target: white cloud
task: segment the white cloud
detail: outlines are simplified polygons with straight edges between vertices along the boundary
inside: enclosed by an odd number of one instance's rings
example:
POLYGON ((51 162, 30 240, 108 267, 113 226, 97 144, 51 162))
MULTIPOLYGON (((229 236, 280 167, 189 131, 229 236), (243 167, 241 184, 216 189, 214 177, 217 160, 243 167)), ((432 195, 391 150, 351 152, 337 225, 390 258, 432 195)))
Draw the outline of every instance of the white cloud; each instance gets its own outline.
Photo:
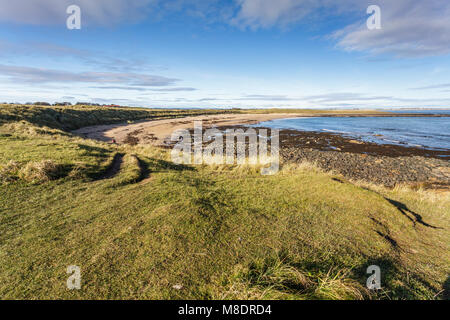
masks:
POLYGON ((325 19, 331 15, 338 15, 344 12, 351 12, 363 9, 365 0, 342 0, 338 1, 334 0, 279 0, 275 1, 271 0, 236 0, 239 7, 237 15, 232 19, 231 23, 244 28, 248 27, 252 29, 267 28, 276 26, 281 27, 285 27, 291 24, 303 21, 309 21, 320 18, 325 19))
POLYGON ((35 25, 50 25, 64 23, 69 15, 66 12, 67 7, 74 4, 81 8, 82 20, 83 23, 93 24, 110 25, 126 20, 131 21, 145 17, 148 12, 150 5, 156 2, 156 0, 37 0, 12 0, 0 0, 0 21, 35 25))
MULTIPOLYGON (((450 83, 442 83, 444 84, 439 84, 427 86, 421 87, 411 88, 411 90, 426 90, 437 89, 441 89, 450 88, 450 83)), ((446 90, 445 92, 447 92, 446 90)))
POLYGON ((289 97, 285 95, 265 95, 254 94, 250 95, 246 95, 243 97, 239 98, 239 100, 250 101, 287 101, 294 100, 294 98, 289 97))
POLYGON ((237 0, 240 6, 240 10, 236 17, 232 21, 233 24, 239 25, 245 27, 249 27, 253 29, 270 27, 278 24, 285 25, 300 20, 317 5, 312 0, 280 0, 276 1, 258 0, 237 0))
POLYGON ((145 18, 150 18, 156 21, 172 13, 183 13, 187 16, 201 18, 204 22, 217 21, 223 21, 230 18, 234 5, 222 5, 220 0, 0 0, 0 22, 10 22, 22 24, 41 25, 52 25, 65 23, 68 16, 66 9, 71 5, 76 5, 80 7, 82 18, 82 23, 101 25, 112 25, 123 22, 130 23, 134 23, 145 18))
POLYGON ((316 103, 328 103, 333 102, 331 103, 339 102, 348 101, 346 102, 353 101, 357 101, 361 102, 366 101, 376 101, 389 100, 394 98, 390 96, 368 96, 363 94, 357 93, 345 92, 340 93, 334 93, 315 95, 307 96, 303 98, 309 102, 316 103))
POLYGON ((39 68, 19 66, 0 65, 0 75, 7 77, 11 81, 18 83, 87 83, 110 84, 115 84, 142 87, 155 87, 172 85, 179 80, 156 75, 149 75, 134 73, 104 72, 83 72, 77 73, 73 72, 50 69, 39 68))
POLYGON ((435 0, 420 1, 412 0, 398 0, 394 1, 380 0, 380 4, 382 17, 382 30, 368 30, 364 21, 350 26, 335 33, 335 36, 338 40, 338 47, 342 48, 348 51, 355 51, 368 52, 374 54, 392 54, 399 57, 421 57, 428 56, 445 55, 450 53, 450 3, 449 1, 435 0))
POLYGON ((67 18, 66 9, 71 3, 81 6, 83 23, 109 25, 122 22, 133 23, 144 18, 158 19, 173 11, 191 17, 197 17, 203 24, 212 21, 221 21, 245 29, 253 29, 278 27, 284 28, 296 23, 304 23, 319 22, 328 28, 328 17, 344 17, 338 21, 349 21, 348 26, 344 28, 336 26, 332 36, 338 47, 344 50, 370 53, 375 55, 386 54, 402 57, 418 57, 450 54, 450 1, 446 0, 278 0, 236 0, 229 2, 214 0, 48 0, 32 1, 28 0, 0 0, 0 22, 40 25, 63 24, 67 18), (373 4, 380 5, 382 17, 382 30, 368 30, 366 26, 367 15, 366 8, 373 4))
POLYGON ((196 91, 197 89, 190 87, 179 87, 165 88, 151 89, 147 87, 140 87, 128 86, 130 87, 122 86, 93 86, 95 87, 90 87, 95 89, 114 90, 118 90, 137 91, 141 91, 162 92, 187 92, 196 91))
POLYGON ((442 0, 428 0, 424 1, 412 0, 333 0, 236 0, 239 6, 238 14, 231 20, 232 24, 245 28, 256 29, 260 28, 279 27, 283 28, 295 23, 304 23, 319 19, 325 21, 328 17, 346 15, 353 18, 355 22, 342 29, 335 31, 332 36, 339 48, 349 51, 367 52, 373 54, 393 54, 400 57, 418 57, 450 54, 450 1, 442 0), (368 30, 366 23, 368 16, 366 12, 367 7, 373 4, 379 5, 381 9, 382 21, 382 30, 368 30))

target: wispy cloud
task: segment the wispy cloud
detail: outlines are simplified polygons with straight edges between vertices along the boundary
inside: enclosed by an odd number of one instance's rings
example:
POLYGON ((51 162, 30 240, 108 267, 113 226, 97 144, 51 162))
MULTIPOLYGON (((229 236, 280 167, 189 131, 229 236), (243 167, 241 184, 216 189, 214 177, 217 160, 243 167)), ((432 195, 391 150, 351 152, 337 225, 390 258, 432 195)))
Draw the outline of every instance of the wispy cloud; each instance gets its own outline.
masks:
POLYGON ((313 95, 302 97, 306 100, 310 102, 318 103, 333 102, 333 103, 345 101, 366 101, 389 100, 394 97, 388 96, 369 96, 359 93, 344 92, 342 93, 333 93, 317 95, 313 95))
POLYGON ((239 8, 237 15, 231 20, 232 24, 245 28, 254 29, 276 27, 284 28, 295 23, 307 22, 321 20, 325 23, 327 18, 334 16, 351 15, 356 22, 333 32, 330 38, 336 40, 338 47, 348 51, 368 52, 375 55, 384 54, 392 54, 399 57, 406 57, 410 58, 450 54, 450 2, 441 0, 429 0, 425 1, 409 0, 379 0, 375 1, 367 0, 342 0, 338 1, 324 0, 238 0, 239 8), (368 5, 376 4, 380 6, 382 18, 382 30, 369 30, 366 25, 367 16, 366 11, 368 5))
POLYGON ((161 92, 187 92, 194 91, 198 90, 196 88, 188 87, 176 87, 174 88, 168 88, 154 89, 150 89, 150 91, 161 92))
POLYGON ((125 21, 134 21, 146 17, 149 13, 153 5, 158 0, 41 0, 37 1, 23 0, 0 0, 0 21, 18 23, 37 25, 50 25, 64 23, 68 16, 66 12, 67 7, 74 4, 80 6, 82 9, 83 22, 89 24, 111 25, 125 21))
POLYGON ((293 98, 291 98, 285 95, 264 95, 255 94, 251 95, 246 95, 238 99, 241 100, 247 100, 252 101, 256 100, 263 101, 285 101, 296 100, 293 98))
POLYGON ((197 89, 189 87, 182 87, 164 88, 156 89, 143 87, 139 87, 113 86, 94 86, 90 88, 92 88, 96 89, 113 90, 119 90, 140 91, 161 92, 188 92, 197 90, 197 89))
POLYGON ((262 95, 258 94, 246 95, 234 100, 253 101, 276 101, 280 102, 289 101, 300 101, 312 103, 317 104, 327 103, 329 102, 336 103, 352 101, 367 101, 388 100, 394 98, 390 96, 372 96, 364 94, 359 93, 345 92, 339 92, 337 93, 330 93, 315 95, 303 96, 299 96, 295 97, 286 95, 262 95))
POLYGON ((130 54, 125 58, 121 58, 126 52, 120 51, 121 55, 113 56, 101 51, 96 51, 85 49, 81 49, 59 44, 46 42, 23 42, 19 43, 2 41, 0 44, 0 56, 11 58, 18 57, 31 57, 46 58, 50 57, 56 59, 74 59, 86 66, 92 67, 98 70, 105 70, 119 72, 138 72, 154 70, 163 70, 167 68, 160 66, 150 65, 146 59, 130 54))
POLYGON ((0 75, 7 77, 10 80, 17 83, 67 83, 80 82, 87 83, 110 84, 116 83, 119 84, 126 84, 127 86, 148 87, 168 86, 177 83, 178 79, 155 75, 147 75, 135 73, 94 72, 80 72, 80 73, 51 69, 27 67, 20 66, 0 65, 0 75))
POLYGON ((382 18, 382 29, 378 30, 369 30, 366 26, 365 20, 347 27, 334 33, 334 38, 338 40, 338 47, 342 48, 348 51, 354 51, 369 52, 373 54, 392 54, 398 57, 411 58, 429 56, 446 55, 450 53, 450 21, 448 18, 450 14, 450 2, 439 0, 415 1, 417 0, 399 0, 393 1, 385 0, 377 1, 380 6, 382 18))
POLYGON ((214 101, 222 103, 227 103, 234 106, 238 106, 240 101, 244 101, 247 107, 253 106, 266 107, 292 107, 335 108, 368 108, 391 107, 421 107, 446 106, 450 103, 450 99, 442 98, 429 99, 423 98, 404 98, 400 96, 391 96, 371 95, 366 93, 348 92, 333 92, 314 95, 297 96, 281 95, 272 95, 250 94, 239 97, 219 98, 210 99, 205 98, 197 101, 214 101))
POLYGON ((321 19, 324 20, 333 15, 338 15, 344 12, 352 12, 364 8, 365 0, 342 0, 338 1, 332 0, 280 0, 276 1, 270 0, 237 0, 239 7, 238 11, 231 21, 232 24, 245 28, 256 29, 262 28, 279 27, 284 28, 296 23, 321 19))
POLYGON ((327 25, 329 17, 344 17, 350 23, 345 27, 334 31, 329 37, 337 42, 337 47, 349 51, 368 52, 375 55, 384 54, 391 54, 401 57, 418 57, 450 54, 450 2, 443 0, 428 0, 424 1, 412 0, 339 0, 237 0, 224 2, 216 0, 203 1, 187 0, 68 0, 42 0, 38 1, 20 0, 0 0, 0 22, 10 22, 24 24, 44 25, 61 24, 67 19, 66 8, 72 4, 78 4, 82 9, 83 20, 88 24, 112 25, 123 22, 132 23, 144 18, 157 20, 173 12, 200 19, 203 23, 218 21, 236 26, 242 29, 285 28, 293 24, 317 22, 327 25), (368 30, 366 26, 366 8, 374 3, 381 7, 382 23, 382 30, 368 30))
POLYGON ((94 25, 111 26, 120 23, 136 23, 141 21, 146 18, 158 21, 172 13, 183 13, 190 17, 201 18, 204 22, 223 21, 231 17, 235 5, 231 1, 224 5, 221 0, 102 0, 17 0, 13 1, 7 0, 0 0, 0 22, 10 22, 23 24, 40 25, 52 25, 64 23, 68 16, 66 12, 67 7, 71 5, 78 5, 81 9, 82 17, 82 21, 88 25, 94 25))
POLYGON ((427 86, 412 88, 410 89, 413 90, 426 90, 437 89, 450 88, 450 83, 447 83, 443 84, 439 84, 427 86))

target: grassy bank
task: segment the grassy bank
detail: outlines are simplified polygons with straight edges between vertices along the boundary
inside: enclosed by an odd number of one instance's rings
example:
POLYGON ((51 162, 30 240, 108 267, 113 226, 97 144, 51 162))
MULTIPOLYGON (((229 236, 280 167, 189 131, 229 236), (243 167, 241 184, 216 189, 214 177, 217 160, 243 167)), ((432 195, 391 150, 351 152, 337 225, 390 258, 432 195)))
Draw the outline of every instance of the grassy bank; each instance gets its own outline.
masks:
POLYGON ((324 173, 308 164, 297 166, 285 164, 276 176, 261 176, 254 168, 238 167, 177 166, 171 163, 167 151, 143 146, 117 146, 75 137, 57 128, 9 121, 0 127, 0 295, 2 299, 40 298, 85 299, 136 298, 167 299, 187 298, 200 299, 378 299, 443 299, 449 293, 450 194, 400 188, 390 190, 375 186, 349 183, 330 173, 324 173), (365 289, 366 268, 373 264, 380 265, 382 273, 382 290, 374 293, 365 289), (68 265, 81 267, 82 289, 71 291, 66 287, 68 265))
POLYGON ((73 130, 88 126, 117 123, 140 120, 150 120, 200 115, 204 115, 236 112, 231 110, 195 109, 190 110, 174 109, 151 109, 124 107, 79 106, 45 106, 23 105, 0 105, 0 124, 18 121, 26 121, 41 126, 47 126, 54 129, 73 130))

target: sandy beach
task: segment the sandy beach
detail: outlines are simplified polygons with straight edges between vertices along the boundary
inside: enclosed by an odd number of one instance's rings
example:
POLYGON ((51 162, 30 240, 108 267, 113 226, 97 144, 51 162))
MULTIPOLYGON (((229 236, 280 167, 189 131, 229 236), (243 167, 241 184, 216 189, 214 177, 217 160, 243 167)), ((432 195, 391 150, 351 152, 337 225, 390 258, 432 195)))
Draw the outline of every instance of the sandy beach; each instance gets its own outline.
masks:
POLYGON ((304 114, 292 114, 275 113, 271 114, 233 114, 213 115, 199 116, 149 121, 142 121, 131 124, 102 125, 82 128, 72 133, 88 138, 104 141, 110 141, 114 138, 117 143, 132 143, 130 144, 144 143, 154 145, 164 145, 174 131, 181 129, 189 129, 193 127, 194 121, 202 121, 204 128, 215 126, 219 127, 228 126, 252 124, 256 124, 260 122, 285 118, 293 118, 305 116, 311 116, 304 114))
POLYGON ((316 113, 277 113, 255 114, 227 114, 196 116, 166 119, 137 121, 133 123, 125 123, 106 125, 101 125, 86 127, 73 131, 73 133, 81 136, 87 138, 110 142, 114 138, 118 144, 126 143, 135 144, 142 143, 160 146, 166 146, 168 140, 173 132, 180 129, 192 129, 194 121, 202 121, 203 128, 216 127, 223 127, 254 124, 271 120, 304 117, 404 117, 402 116, 415 117, 420 116, 433 117, 437 115, 422 114, 394 113, 367 110, 359 112, 338 112, 316 113))

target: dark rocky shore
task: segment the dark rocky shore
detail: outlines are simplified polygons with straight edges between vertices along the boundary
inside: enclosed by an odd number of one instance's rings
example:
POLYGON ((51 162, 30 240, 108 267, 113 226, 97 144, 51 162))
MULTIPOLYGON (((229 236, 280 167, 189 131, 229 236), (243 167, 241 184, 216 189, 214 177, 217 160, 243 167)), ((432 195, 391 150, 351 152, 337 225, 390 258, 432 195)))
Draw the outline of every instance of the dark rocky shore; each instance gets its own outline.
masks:
MULTIPOLYGON (((282 162, 295 162, 300 163, 306 161, 314 163, 322 169, 342 174, 346 179, 361 180, 390 187, 400 184, 407 184, 419 187, 450 190, 450 150, 432 150, 421 148, 396 145, 369 143, 332 133, 299 131, 293 130, 280 130, 280 154, 282 162)), ((222 126, 217 128, 223 132, 228 128, 248 130, 247 126, 222 126)), ((132 132, 128 137, 126 142, 132 144, 138 143, 132 132)), ((173 142, 161 146, 169 149, 173 147, 173 142)), ((254 129, 271 129, 260 127, 254 127, 254 129)))
POLYGON ((298 162, 307 161, 315 163, 324 170, 331 170, 339 173, 349 179, 362 180, 384 185, 388 187, 393 187, 398 184, 410 184, 429 188, 450 189, 450 150, 431 150, 393 145, 381 145, 373 143, 368 143, 341 136, 337 134, 288 130, 281 130, 280 135, 280 154, 283 160, 289 162, 298 162))
POLYGON ((384 185, 388 187, 393 187, 397 184, 405 183, 430 188, 450 188, 450 167, 448 161, 417 156, 406 156, 399 157, 377 156, 346 152, 328 151, 322 151, 313 149, 289 147, 281 149, 281 155, 284 161, 297 162, 307 161, 315 163, 324 170, 331 170, 340 173, 349 179, 363 180, 384 185))
MULTIPOLYGON (((450 190, 450 150, 432 150, 421 148, 386 144, 382 145, 374 143, 365 142, 333 133, 314 132, 291 130, 280 130, 280 154, 282 163, 295 162, 299 163, 307 161, 315 164, 324 170, 342 174, 346 179, 361 180, 378 184, 388 187, 393 187, 399 184, 406 184, 418 187, 450 190)), ((240 128, 246 130, 245 126, 233 126, 234 129, 240 128)), ((220 127, 221 131, 229 127, 220 127)), ((271 129, 261 127, 254 129, 271 129)))

